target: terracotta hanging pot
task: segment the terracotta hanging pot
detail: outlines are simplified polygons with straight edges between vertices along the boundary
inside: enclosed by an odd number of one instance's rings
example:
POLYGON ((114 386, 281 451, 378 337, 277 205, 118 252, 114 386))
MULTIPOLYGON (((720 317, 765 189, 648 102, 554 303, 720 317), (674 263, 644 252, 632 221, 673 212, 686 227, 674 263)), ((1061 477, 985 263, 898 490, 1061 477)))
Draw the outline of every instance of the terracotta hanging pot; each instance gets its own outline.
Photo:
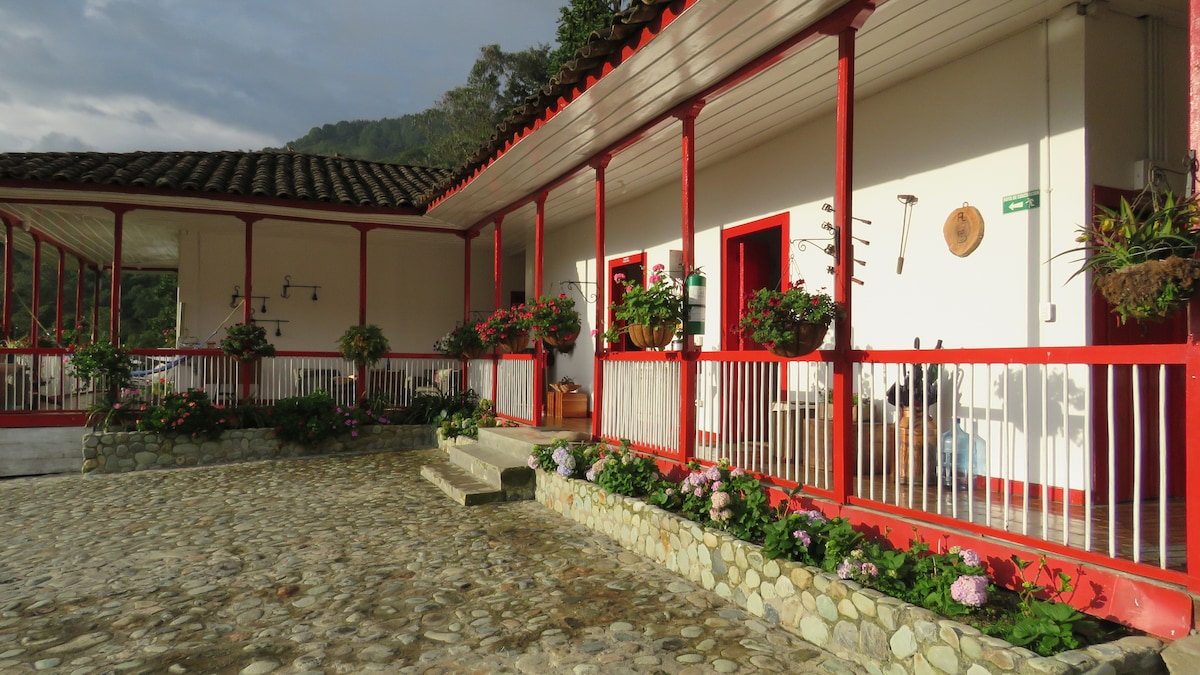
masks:
POLYGON ((563 333, 569 337, 542 335, 542 340, 547 347, 559 349, 571 346, 575 343, 581 327, 577 326, 570 330, 563 333))
POLYGON ((637 346, 646 349, 662 350, 666 346, 670 344, 674 338, 676 330, 675 324, 662 324, 654 325, 630 324, 628 328, 628 333, 632 342, 637 346))
POLYGON ((784 358, 794 358, 808 354, 817 349, 823 342, 828 329, 828 325, 813 323, 800 323, 790 339, 785 341, 779 341, 772 347, 766 349, 772 354, 784 358))
POLYGON ((482 358, 490 351, 485 347, 472 347, 464 350, 463 358, 468 359, 477 359, 482 358))
POLYGON ((529 341, 528 333, 521 334, 512 336, 500 342, 499 345, 504 353, 519 353, 524 351, 529 341))

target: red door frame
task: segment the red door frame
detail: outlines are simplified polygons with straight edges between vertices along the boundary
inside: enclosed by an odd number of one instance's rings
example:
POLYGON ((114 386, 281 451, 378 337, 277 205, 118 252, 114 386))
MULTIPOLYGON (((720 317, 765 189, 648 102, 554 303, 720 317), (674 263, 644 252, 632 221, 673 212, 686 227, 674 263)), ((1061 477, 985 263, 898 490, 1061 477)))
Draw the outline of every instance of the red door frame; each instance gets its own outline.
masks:
MULTIPOLYGON (((614 280, 614 276, 620 268, 636 265, 641 265, 642 273, 639 283, 646 285, 646 253, 644 252, 609 259, 607 264, 608 274, 608 290, 612 303, 620 304, 623 296, 624 285, 614 280)), ((623 334, 618 342, 609 344, 609 352, 641 351, 631 344, 627 334, 623 334)), ((614 310, 610 307, 608 311, 608 325, 615 328, 619 327, 615 317, 614 310)))
POLYGON ((736 333, 735 328, 743 305, 744 289, 732 289, 729 284, 735 276, 740 279, 727 265, 731 256, 730 246, 736 240, 757 233, 766 231, 776 227, 780 229, 780 256, 779 265, 781 285, 789 284, 788 254, 790 239, 790 212, 784 212, 721 230, 721 258, 723 266, 721 294, 722 349, 726 351, 737 351, 761 349, 757 343, 747 349, 742 341, 735 342, 730 338, 736 333))

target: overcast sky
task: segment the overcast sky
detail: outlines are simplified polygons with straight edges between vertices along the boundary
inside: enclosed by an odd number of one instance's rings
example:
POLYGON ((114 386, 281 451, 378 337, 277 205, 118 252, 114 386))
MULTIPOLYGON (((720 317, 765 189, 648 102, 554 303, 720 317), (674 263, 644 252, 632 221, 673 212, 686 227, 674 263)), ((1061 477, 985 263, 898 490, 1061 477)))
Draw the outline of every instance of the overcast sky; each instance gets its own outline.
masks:
POLYGON ((139 150, 255 150, 297 139, 315 126, 347 119, 376 119, 418 112, 431 106, 444 91, 464 83, 481 45, 497 43, 508 52, 554 41, 558 8, 568 0, 0 0, 0 152, 88 150, 120 152, 139 150))

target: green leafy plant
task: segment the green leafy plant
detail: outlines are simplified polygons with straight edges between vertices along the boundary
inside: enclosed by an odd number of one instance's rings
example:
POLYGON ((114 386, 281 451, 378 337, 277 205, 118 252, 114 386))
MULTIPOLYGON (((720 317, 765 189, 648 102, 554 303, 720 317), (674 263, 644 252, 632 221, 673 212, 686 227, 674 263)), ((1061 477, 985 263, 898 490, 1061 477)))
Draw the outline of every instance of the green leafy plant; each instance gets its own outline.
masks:
POLYGON ((1038 597, 1047 593, 1053 597, 1059 597, 1074 590, 1069 576, 1060 571, 1053 579, 1053 587, 1038 583, 1043 574, 1050 574, 1044 555, 1040 559, 1031 579, 1027 572, 1033 563, 1013 554, 1011 560, 1021 572, 1022 586, 1018 591, 1020 618, 1007 617, 988 628, 988 632, 1019 646, 1025 646, 1046 657, 1065 649, 1074 649, 1083 644, 1093 642, 1099 633, 1099 625, 1092 619, 1067 604, 1048 601, 1038 597))
POLYGON ((119 402, 118 393, 121 389, 130 387, 133 381, 131 356, 128 351, 108 341, 99 341, 89 345, 78 347, 72 355, 68 364, 72 375, 83 380, 99 380, 105 388, 107 399, 103 404, 109 406, 119 402))
POLYGON ((140 392, 134 389, 120 389, 112 398, 106 394, 87 408, 85 423, 93 429, 112 432, 124 430, 135 427, 146 406, 140 397, 140 392))
POLYGON ((460 392, 446 393, 439 391, 423 392, 414 396, 409 405, 392 416, 396 424, 434 424, 438 425, 460 413, 471 414, 478 406, 478 396, 471 388, 460 392))
POLYGON ((434 346, 435 351, 451 358, 461 359, 466 358, 477 358, 483 354, 487 348, 483 342, 475 325, 459 323, 449 332, 437 341, 434 346))
POLYGON ((482 342, 489 347, 493 347, 513 338, 523 335, 528 335, 533 326, 534 313, 522 303, 509 308, 502 308, 497 310, 476 327, 482 342))
POLYGON ((224 430, 231 427, 229 413, 225 409, 217 408, 202 390, 190 389, 181 393, 170 393, 163 396, 158 404, 146 409, 137 424, 138 430, 147 431, 163 434, 174 434, 187 435, 195 438, 200 437, 215 438, 224 430))
POLYGON ((781 291, 773 289, 758 289, 748 298, 738 324, 742 334, 769 349, 773 348, 778 344, 786 344, 794 339, 802 324, 813 324, 827 328, 842 310, 829 294, 821 292, 812 293, 806 289, 804 279, 799 279, 789 288, 781 291))
POLYGON ((366 408, 338 404, 329 394, 321 389, 308 395, 281 399, 274 404, 270 417, 274 421, 276 437, 282 440, 314 445, 328 438, 348 433, 352 437, 358 437, 360 428, 372 424, 389 424, 390 420, 366 408))
POLYGON ((337 341, 338 350, 345 359, 354 363, 359 367, 374 365, 390 350, 390 344, 378 326, 372 325, 354 325, 349 327, 337 341))
POLYGON ((585 472, 585 478, 597 484, 612 493, 634 497, 644 497, 672 485, 664 480, 652 458, 639 455, 632 450, 627 439, 622 439, 619 447, 607 446, 600 449, 600 458, 585 472))
POLYGON ((564 293, 554 297, 540 297, 528 308, 532 315, 531 332, 534 338, 543 340, 560 351, 568 351, 573 347, 581 327, 581 319, 579 313, 574 308, 575 302, 564 293))
POLYGON ((680 510, 688 518, 715 528, 727 530, 739 538, 749 541, 760 541, 771 518, 771 510, 766 492, 758 478, 745 470, 731 467, 727 459, 722 459, 718 464, 704 467, 693 461, 689 465, 690 472, 679 485, 680 510))
POLYGON ((1085 257, 1079 270, 1071 277, 1089 271, 1093 273, 1093 283, 1124 323, 1130 319, 1160 321, 1185 304, 1200 287, 1200 263, 1193 258, 1200 247, 1200 203, 1196 196, 1178 201, 1171 192, 1161 193, 1147 187, 1132 203, 1122 198, 1117 209, 1100 207, 1090 226, 1083 228, 1077 240, 1084 245, 1064 253, 1084 253, 1085 257))
POLYGON ((664 265, 658 264, 653 267, 648 286, 643 285, 637 281, 627 280, 624 274, 616 273, 612 279, 624 287, 623 294, 609 305, 617 322, 623 322, 626 326, 611 326, 603 335, 608 342, 617 342, 628 329, 627 325, 644 325, 648 326, 677 325, 684 320, 683 297, 679 282, 664 273, 664 265))
POLYGON ((247 324, 239 323, 225 328, 226 334, 219 346, 223 353, 239 361, 254 361, 262 358, 275 356, 276 352, 275 347, 268 341, 265 328, 253 323, 247 324))
POLYGON ((449 418, 442 420, 439 428, 444 438, 455 438, 460 436, 477 439, 479 428, 497 427, 497 419, 492 402, 487 399, 480 399, 474 411, 459 411, 451 413, 449 418))

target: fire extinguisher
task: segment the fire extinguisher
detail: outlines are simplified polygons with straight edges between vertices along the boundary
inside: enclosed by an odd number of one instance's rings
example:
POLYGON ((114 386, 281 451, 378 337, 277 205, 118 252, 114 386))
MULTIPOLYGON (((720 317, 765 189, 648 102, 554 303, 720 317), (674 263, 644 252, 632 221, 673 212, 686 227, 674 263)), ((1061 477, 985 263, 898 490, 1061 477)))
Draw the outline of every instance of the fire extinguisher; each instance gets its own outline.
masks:
POLYGON ((698 268, 685 278, 685 320, 684 335, 701 336, 705 333, 706 302, 706 280, 698 268))

